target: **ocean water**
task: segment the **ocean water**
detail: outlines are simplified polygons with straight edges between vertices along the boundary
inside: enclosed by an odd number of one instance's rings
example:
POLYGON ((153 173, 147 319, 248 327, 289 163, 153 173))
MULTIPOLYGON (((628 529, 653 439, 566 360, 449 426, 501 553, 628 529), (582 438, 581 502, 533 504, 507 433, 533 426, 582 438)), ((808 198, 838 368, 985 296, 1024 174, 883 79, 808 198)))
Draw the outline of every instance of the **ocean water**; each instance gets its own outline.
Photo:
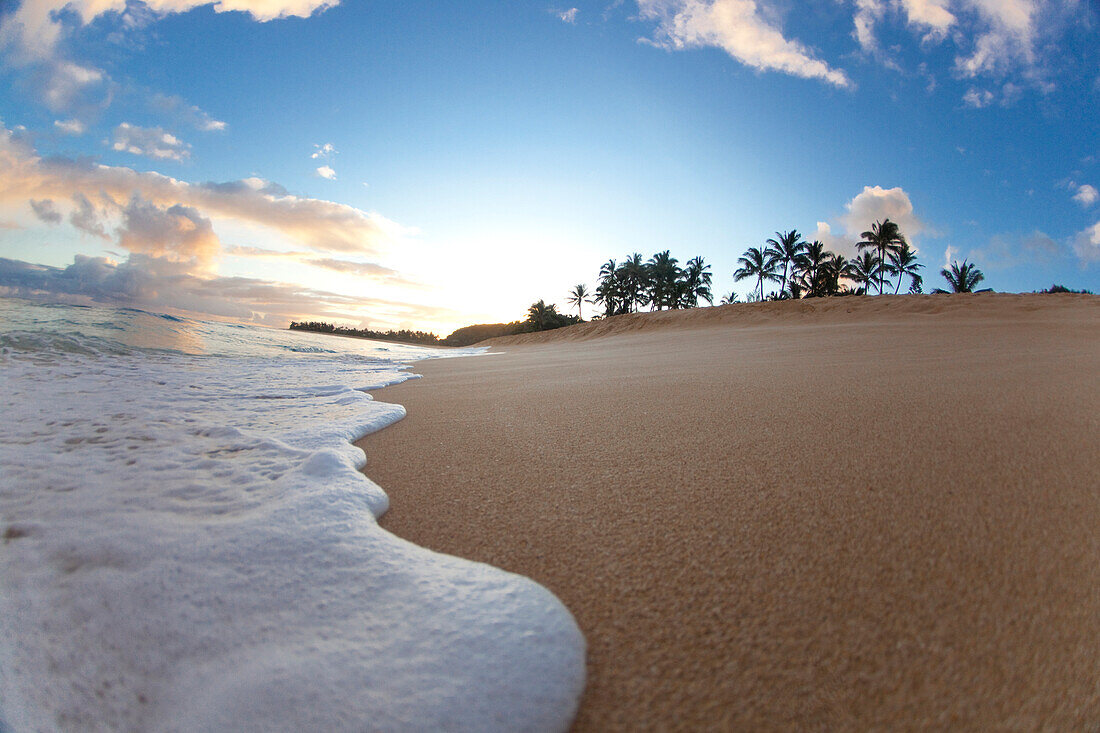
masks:
POLYGON ((360 473, 366 457, 351 441, 402 418, 403 408, 372 399, 367 390, 409 379, 409 366, 422 359, 475 355, 478 350, 448 351, 196 320, 129 309, 63 306, 0 298, 0 730, 208 731, 221 730, 565 730, 575 712, 584 683, 584 641, 568 609, 535 582, 487 566, 431 552, 383 531, 375 521, 388 507, 385 492, 360 473))

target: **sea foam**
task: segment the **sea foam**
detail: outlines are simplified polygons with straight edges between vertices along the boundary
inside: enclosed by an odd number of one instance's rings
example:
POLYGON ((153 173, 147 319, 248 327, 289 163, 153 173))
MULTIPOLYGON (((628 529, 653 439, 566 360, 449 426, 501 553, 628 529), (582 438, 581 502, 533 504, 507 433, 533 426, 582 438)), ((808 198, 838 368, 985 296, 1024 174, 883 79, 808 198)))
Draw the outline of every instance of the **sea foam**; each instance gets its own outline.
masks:
MULTIPOLYGON (((375 521, 387 508, 386 494, 360 472, 366 456, 350 442, 403 417, 403 407, 374 401, 364 390, 408 379, 404 362, 351 354, 310 341, 286 360, 257 355, 207 356, 132 346, 82 332, 52 333, 16 330, 0 334, 0 534, 0 727, 15 730, 564 730, 571 722, 584 684, 584 641, 571 615, 552 594, 532 581, 480 564, 434 553, 383 531, 375 521)), ((405 362, 428 354, 396 346, 405 362)))

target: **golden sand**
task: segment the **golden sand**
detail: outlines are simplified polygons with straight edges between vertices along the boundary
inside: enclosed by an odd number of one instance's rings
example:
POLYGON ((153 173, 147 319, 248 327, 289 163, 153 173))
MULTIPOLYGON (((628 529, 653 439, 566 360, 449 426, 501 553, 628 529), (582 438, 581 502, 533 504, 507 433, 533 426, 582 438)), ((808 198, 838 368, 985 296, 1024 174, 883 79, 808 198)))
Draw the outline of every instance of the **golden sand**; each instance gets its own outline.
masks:
POLYGON ((417 364, 425 378, 381 390, 375 397, 407 406, 407 419, 360 442, 369 455, 367 474, 392 497, 383 527, 418 544, 529 576, 557 594, 574 614, 588 641, 588 683, 575 730, 966 728, 1096 730, 1100 715, 1100 297, 979 295, 859 298, 742 305, 620 317, 553 332, 496 340, 491 355, 417 364))

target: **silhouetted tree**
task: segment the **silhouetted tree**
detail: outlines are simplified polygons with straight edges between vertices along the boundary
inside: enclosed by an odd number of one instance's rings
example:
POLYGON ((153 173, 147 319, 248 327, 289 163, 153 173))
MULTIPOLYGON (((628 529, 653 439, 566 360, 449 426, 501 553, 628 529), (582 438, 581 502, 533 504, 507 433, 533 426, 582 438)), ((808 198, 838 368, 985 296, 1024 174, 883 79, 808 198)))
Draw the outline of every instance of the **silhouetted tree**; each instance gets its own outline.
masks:
POLYGON ((677 303, 677 286, 681 273, 677 260, 671 256, 669 249, 654 255, 646 264, 646 271, 649 289, 648 300, 656 310, 675 307, 677 303))
POLYGON ((951 291, 946 291, 937 288, 934 292, 945 293, 943 292, 963 293, 982 292, 973 290, 978 284, 984 280, 984 274, 974 265, 964 259, 962 263, 953 262, 950 269, 945 268, 941 270, 941 274, 948 282, 951 287, 951 291))
POLYGON ((779 279, 776 273, 776 262, 758 247, 750 247, 738 261, 742 266, 734 272, 734 279, 738 281, 748 278, 756 278, 759 291, 759 300, 764 300, 764 282, 768 280, 774 281, 779 279))
POLYGON ((712 277, 710 266, 705 264, 702 256, 696 256, 687 262, 685 268, 681 271, 684 285, 684 293, 681 301, 684 307, 697 307, 699 299, 705 300, 713 306, 713 298, 711 289, 712 277))
POLYGON ((858 285, 862 285, 865 293, 869 293, 870 285, 878 280, 881 270, 883 266, 872 251, 863 251, 854 259, 849 261, 846 276, 858 285))
POLYGON ((888 265, 887 256, 888 252, 896 250, 906 243, 904 238, 896 224, 887 218, 880 222, 875 222, 869 231, 862 232, 862 241, 858 242, 856 246, 862 252, 867 249, 872 250, 879 265, 877 286, 879 294, 883 294, 888 265))
POLYGON ((628 312, 633 312, 648 303, 649 283, 649 273, 648 268, 639 253, 633 253, 623 263, 621 267, 620 281, 623 289, 623 293, 628 307, 628 312))
POLYGON ((582 313, 583 304, 592 302, 589 298, 589 292, 586 284, 577 284, 570 292, 567 298, 567 302, 578 307, 578 315, 583 321, 583 311, 582 313))
POLYGON ((802 250, 803 244, 800 234, 795 230, 783 233, 776 231, 776 237, 767 239, 765 253, 777 267, 781 265, 783 269, 780 281, 780 296, 786 291, 788 278, 789 270, 795 263, 802 250))
POLYGON ((529 307, 527 313, 527 321, 537 330, 545 330, 551 321, 552 316, 559 315, 556 310, 556 305, 552 304, 546 304, 544 300, 540 299, 529 307))
POLYGON ((830 253, 824 265, 825 294, 831 296, 840 294, 841 290, 840 279, 848 277, 849 261, 844 256, 834 253, 830 253))
POLYGON ((900 246, 888 253, 889 262, 887 266, 890 272, 898 277, 895 289, 895 295, 899 292, 901 283, 905 276, 910 277, 910 293, 921 293, 923 280, 918 271, 924 268, 922 264, 918 263, 916 254, 907 243, 903 242, 900 246))
POLYGON ((806 297, 820 297, 828 295, 828 277, 827 266, 831 253, 825 250, 824 244, 816 240, 804 245, 802 253, 795 259, 798 266, 796 275, 806 292, 806 297))

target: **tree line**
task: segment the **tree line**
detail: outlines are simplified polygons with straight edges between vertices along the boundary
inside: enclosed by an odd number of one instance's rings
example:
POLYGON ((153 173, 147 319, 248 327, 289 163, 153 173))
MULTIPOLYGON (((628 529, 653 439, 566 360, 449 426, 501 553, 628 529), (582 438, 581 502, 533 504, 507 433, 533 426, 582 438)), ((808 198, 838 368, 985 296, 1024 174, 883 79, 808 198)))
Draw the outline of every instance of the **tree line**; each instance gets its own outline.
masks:
MULTIPOLYGON (((827 249, 821 241, 805 241, 797 230, 777 232, 760 247, 749 247, 738 260, 739 267, 733 273, 735 281, 751 280, 753 287, 746 299, 752 301, 872 294, 899 293, 905 283, 909 293, 923 293, 922 264, 895 222, 886 219, 875 222, 856 244, 858 255, 851 260, 827 249), (778 288, 769 290, 766 285, 777 284, 778 288)), ((568 294, 567 303, 576 307, 581 318, 585 303, 603 307, 602 317, 634 312, 646 307, 655 310, 697 307, 701 300, 713 305, 713 277, 710 266, 698 255, 683 265, 666 250, 646 260, 637 252, 619 262, 610 259, 601 266, 594 294, 583 284, 578 284, 568 294)), ((951 290, 937 288, 933 292, 973 292, 985 275, 966 259, 940 271, 951 290)), ((738 302, 740 296, 734 291, 720 300, 724 304, 738 302)), ((546 309, 545 303, 539 300, 528 312, 546 309)))
POLYGON ((292 321, 289 326, 290 330, 306 331, 380 340, 425 345, 436 345, 441 343, 440 339, 433 333, 405 329, 397 330, 388 330, 383 332, 366 329, 357 329, 321 322, 300 322, 292 321))

